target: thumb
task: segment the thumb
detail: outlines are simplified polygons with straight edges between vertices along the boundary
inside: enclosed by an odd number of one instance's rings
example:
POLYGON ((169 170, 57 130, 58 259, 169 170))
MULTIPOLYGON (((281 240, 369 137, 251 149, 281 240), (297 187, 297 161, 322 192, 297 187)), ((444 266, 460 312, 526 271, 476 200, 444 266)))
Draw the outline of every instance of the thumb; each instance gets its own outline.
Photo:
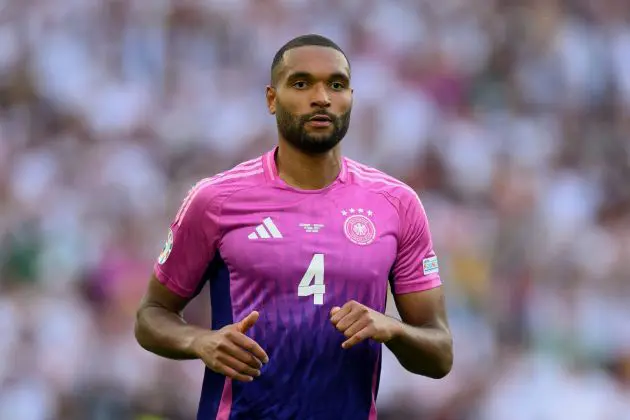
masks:
POLYGON ((256 311, 252 311, 249 315, 239 322, 238 321, 237 327, 238 331, 244 334, 245 333, 256 323, 259 317, 259 313, 256 311))
POLYGON ((331 309, 330 315, 333 316, 340 310, 341 310, 341 308, 336 306, 331 309))

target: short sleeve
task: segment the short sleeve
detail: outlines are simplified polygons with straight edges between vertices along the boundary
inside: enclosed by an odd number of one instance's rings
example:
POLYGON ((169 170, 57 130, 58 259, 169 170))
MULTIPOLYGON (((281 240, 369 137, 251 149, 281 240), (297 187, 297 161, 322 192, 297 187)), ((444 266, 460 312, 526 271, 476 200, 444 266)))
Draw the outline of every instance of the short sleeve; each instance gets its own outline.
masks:
POLYGON ((216 202, 213 200, 212 187, 201 184, 192 189, 184 201, 169 229, 167 239, 161 254, 154 266, 154 272, 158 280, 171 291, 182 297, 192 297, 198 290, 204 280, 204 274, 215 254, 219 236, 218 213, 216 202))
POLYGON ((415 193, 409 193, 406 197, 406 202, 401 205, 402 209, 401 213, 397 255, 392 272, 392 289, 395 294, 402 294, 427 290, 440 286, 441 282, 437 257, 434 250, 427 215, 421 202, 415 193))

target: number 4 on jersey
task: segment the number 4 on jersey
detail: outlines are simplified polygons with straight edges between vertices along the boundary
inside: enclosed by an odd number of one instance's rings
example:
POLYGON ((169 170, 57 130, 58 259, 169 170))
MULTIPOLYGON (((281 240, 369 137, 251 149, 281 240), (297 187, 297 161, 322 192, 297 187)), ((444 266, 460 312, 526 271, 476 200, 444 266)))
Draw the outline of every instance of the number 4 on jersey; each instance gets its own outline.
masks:
POLYGON ((325 293, 324 276, 324 254, 314 254, 312 259, 298 287, 298 296, 302 297, 314 295, 314 305, 323 305, 323 297, 325 293))

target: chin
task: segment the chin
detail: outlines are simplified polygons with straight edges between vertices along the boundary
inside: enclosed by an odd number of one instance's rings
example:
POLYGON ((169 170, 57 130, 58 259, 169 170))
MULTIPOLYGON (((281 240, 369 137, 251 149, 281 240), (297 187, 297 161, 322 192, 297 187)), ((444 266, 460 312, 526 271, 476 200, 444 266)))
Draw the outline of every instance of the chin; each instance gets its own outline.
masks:
POLYGON ((334 148, 338 143, 332 143, 324 141, 315 141, 303 144, 299 147, 304 151, 309 153, 316 154, 322 154, 327 152, 334 148))

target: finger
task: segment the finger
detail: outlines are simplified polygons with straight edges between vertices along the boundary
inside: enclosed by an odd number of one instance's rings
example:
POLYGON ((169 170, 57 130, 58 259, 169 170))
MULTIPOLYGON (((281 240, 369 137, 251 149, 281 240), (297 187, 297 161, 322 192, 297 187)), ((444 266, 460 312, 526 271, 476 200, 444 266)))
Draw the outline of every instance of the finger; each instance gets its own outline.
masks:
POLYGON ((358 344, 372 336, 372 332, 370 327, 364 328, 344 342, 342 344, 342 348, 348 349, 358 344))
POLYGON ((256 323, 259 318, 259 313, 256 311, 252 311, 251 313, 237 324, 237 327, 238 331, 244 334, 245 333, 256 323))
POLYGON ((212 369, 216 372, 237 381, 246 382, 252 382, 254 378, 251 376, 245 375, 238 372, 232 368, 226 365, 220 364, 216 369, 212 369))
POLYGON ((330 314, 331 317, 335 315, 335 313, 337 313, 340 309, 341 311, 341 308, 337 306, 336 306, 332 308, 330 314))
POLYGON ((262 366, 262 361, 248 351, 247 351, 233 343, 230 343, 224 350, 224 352, 255 369, 260 369, 262 366))
POLYGON ((217 360, 225 366, 230 368, 240 374, 250 377, 257 377, 261 374, 260 370, 253 368, 245 363, 242 362, 233 357, 228 354, 223 353, 217 356, 217 360))
POLYGON ((239 381, 245 382, 249 382, 253 381, 253 377, 239 372, 238 371, 222 362, 220 358, 216 358, 208 359, 204 358, 202 359, 207 367, 214 372, 239 381))
POLYGON ((339 310, 333 315, 331 317, 331 322, 335 325, 345 316, 350 313, 354 305, 350 304, 346 304, 339 310))
POLYGON ((232 340, 236 345, 248 351, 264 363, 268 363, 269 358, 265 351, 260 347, 260 345, 250 338, 242 334, 235 334, 232 340))
POLYGON ((361 308, 354 308, 351 312, 342 318, 336 325, 336 327, 339 331, 344 332, 352 325, 356 322, 360 320, 363 316, 367 315, 367 311, 366 311, 361 308))
POLYGON ((350 338, 356 334, 363 329, 369 326, 371 321, 367 318, 361 318, 355 322, 346 329, 343 332, 346 338, 350 338))

